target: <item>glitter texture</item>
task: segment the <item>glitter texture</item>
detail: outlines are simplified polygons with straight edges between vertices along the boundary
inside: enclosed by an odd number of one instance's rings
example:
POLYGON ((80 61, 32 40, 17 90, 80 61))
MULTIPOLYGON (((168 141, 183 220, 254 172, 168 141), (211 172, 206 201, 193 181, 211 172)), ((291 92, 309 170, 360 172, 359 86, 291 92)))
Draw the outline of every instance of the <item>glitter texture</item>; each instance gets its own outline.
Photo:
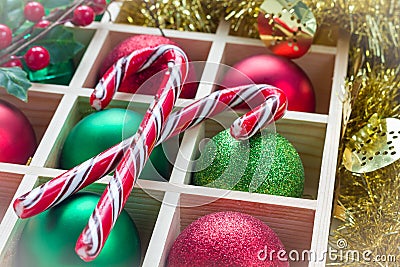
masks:
POLYGON ((287 261, 279 261, 277 255, 269 252, 273 250, 278 251, 285 250, 284 246, 275 233, 268 226, 258 219, 249 215, 237 212, 219 212, 207 215, 200 218, 191 224, 179 235, 170 251, 167 266, 171 267, 182 266, 205 266, 209 267, 214 266, 231 266, 242 267, 255 266, 274 266, 285 267, 290 265, 287 261), (265 256, 265 253, 275 255, 271 258, 265 256))
POLYGON ((302 197, 304 186, 304 170, 300 157, 295 149, 288 140, 278 134, 273 133, 259 134, 255 135, 248 141, 238 141, 230 136, 229 130, 225 130, 214 136, 206 146, 196 166, 199 171, 194 173, 193 182, 196 185, 251 192, 277 195, 293 197, 302 197))

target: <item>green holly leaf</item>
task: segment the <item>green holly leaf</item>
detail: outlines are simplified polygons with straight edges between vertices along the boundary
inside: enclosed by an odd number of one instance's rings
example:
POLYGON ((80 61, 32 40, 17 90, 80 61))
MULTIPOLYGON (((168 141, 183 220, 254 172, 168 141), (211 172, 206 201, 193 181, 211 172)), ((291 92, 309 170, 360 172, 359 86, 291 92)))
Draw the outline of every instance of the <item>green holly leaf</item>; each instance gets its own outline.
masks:
POLYGON ((15 96, 23 101, 27 102, 27 92, 31 85, 31 84, 27 77, 27 73, 18 67, 14 67, 10 68, 0 68, 0 87, 4 87, 8 93, 15 96))
MULTIPOLYGON (((33 46, 42 46, 47 49, 50 55, 50 64, 58 64, 66 61, 73 58, 76 54, 84 48, 84 45, 76 41, 74 37, 73 32, 67 28, 63 26, 56 26, 51 30, 42 38, 34 42, 33 46)), ((33 37, 42 29, 36 29, 32 34, 33 37)), ((23 55, 27 50, 28 49, 19 54, 23 55)))

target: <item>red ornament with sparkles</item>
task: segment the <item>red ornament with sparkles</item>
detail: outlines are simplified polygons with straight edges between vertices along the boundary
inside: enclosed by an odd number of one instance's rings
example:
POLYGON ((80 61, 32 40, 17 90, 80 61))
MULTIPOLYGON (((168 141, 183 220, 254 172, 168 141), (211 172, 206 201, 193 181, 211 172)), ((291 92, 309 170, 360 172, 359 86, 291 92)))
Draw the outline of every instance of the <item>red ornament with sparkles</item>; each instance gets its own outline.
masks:
POLYGON ((279 88, 284 91, 288 99, 288 110, 306 112, 315 112, 315 96, 312 84, 305 72, 300 67, 290 60, 279 56, 268 54, 263 54, 250 57, 243 60, 234 65, 232 70, 227 72, 221 85, 223 87, 232 87, 254 83, 257 84, 268 84, 279 88))
POLYGON ((14 106, 5 101, 0 100, 0 162, 3 162, 19 164, 26 164, 28 160, 34 153, 37 145, 34 131, 29 121, 21 111, 14 106))
MULTIPOLYGON (((162 44, 169 44, 179 46, 179 45, 167 38, 161 36, 149 35, 137 35, 124 40, 118 44, 107 56, 102 63, 99 74, 100 78, 119 58, 130 55, 133 51, 149 47, 152 48, 162 44)), ((119 87, 118 91, 121 92, 135 93, 144 82, 154 75, 167 68, 167 64, 165 63, 152 68, 147 69, 139 73, 133 75, 126 79, 119 87)), ((195 70, 194 68, 190 68, 187 79, 180 95, 181 98, 194 98, 197 90, 197 86, 195 70)), ((139 92, 142 94, 155 95, 156 92, 161 81, 162 76, 158 75, 157 79, 151 80, 151 83, 155 85, 153 92, 139 92)))
POLYGON ((234 266, 238 267, 261 266, 287 267, 289 264, 285 256, 286 252, 282 243, 276 234, 268 226, 258 219, 249 215, 238 212, 220 212, 207 215, 200 218, 188 226, 178 237, 175 241, 170 251, 167 265, 168 267, 201 266, 234 266), (275 253, 271 252, 275 249, 275 253))

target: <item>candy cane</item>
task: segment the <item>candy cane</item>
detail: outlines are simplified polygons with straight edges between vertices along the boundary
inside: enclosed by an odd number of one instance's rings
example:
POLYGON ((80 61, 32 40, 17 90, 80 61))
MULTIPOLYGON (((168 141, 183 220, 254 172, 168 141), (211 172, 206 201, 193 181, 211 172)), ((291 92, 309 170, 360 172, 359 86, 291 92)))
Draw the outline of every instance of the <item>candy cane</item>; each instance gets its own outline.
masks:
POLYGON ((79 237, 76 246, 75 251, 83 260, 88 261, 95 259, 100 252, 128 198, 138 177, 161 134, 162 129, 168 117, 171 112, 180 93, 182 82, 186 79, 188 70, 188 61, 184 52, 176 47, 170 46, 160 46, 145 64, 163 54, 168 53, 168 70, 165 75, 155 99, 150 106, 143 119, 136 134, 134 135, 132 143, 128 150, 117 167, 113 178, 103 193, 94 211, 89 219, 88 224, 79 237), (172 47, 167 49, 164 47, 172 47))
MULTIPOLYGON (((280 89, 267 85, 249 85, 235 88, 217 91, 204 98, 197 101, 184 108, 171 114, 168 118, 163 129, 160 139, 156 145, 188 129, 197 125, 206 119, 212 117, 229 108, 235 108, 245 103, 253 107, 262 104, 258 113, 257 108, 238 119, 232 124, 231 129, 234 138, 241 138, 235 133, 250 132, 247 128, 242 130, 242 125, 249 126, 246 122, 247 120, 251 121, 254 126, 253 132, 248 136, 252 136, 258 129, 266 127, 272 120, 276 120, 282 117, 286 110, 287 104, 286 96, 280 89), (260 112, 266 116, 263 120, 256 121, 249 120, 253 117, 252 113, 255 117, 260 112)), ((132 142, 133 136, 112 147, 68 171, 21 196, 14 201, 14 208, 17 215, 21 218, 27 218, 35 215, 58 204, 66 198, 89 185, 113 171, 122 158, 124 153, 132 142)))
POLYGON ((148 68, 160 60, 168 60, 165 55, 169 51, 172 49, 179 49, 178 47, 171 45, 162 45, 152 48, 145 48, 134 51, 130 55, 121 58, 111 67, 107 71, 100 80, 96 86, 90 98, 90 105, 97 110, 101 110, 109 104, 117 91, 122 81, 133 74, 140 72, 148 68))

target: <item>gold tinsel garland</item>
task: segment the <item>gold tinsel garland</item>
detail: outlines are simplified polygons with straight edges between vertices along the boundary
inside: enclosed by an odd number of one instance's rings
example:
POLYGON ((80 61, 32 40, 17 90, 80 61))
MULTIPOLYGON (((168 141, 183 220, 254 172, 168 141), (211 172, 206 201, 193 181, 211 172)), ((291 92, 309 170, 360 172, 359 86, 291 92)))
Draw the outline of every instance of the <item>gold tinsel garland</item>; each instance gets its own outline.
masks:
POLYGON ((400 161, 397 162, 385 168, 366 174, 353 174, 343 168, 340 170, 341 184, 341 192, 340 199, 346 209, 347 217, 345 222, 336 229, 331 239, 334 248, 337 240, 346 240, 347 246, 345 251, 356 251, 357 254, 351 254, 343 253, 332 265, 351 266, 396 266, 393 257, 395 257, 396 262, 400 262, 399 251, 398 247, 400 243, 400 207, 399 203, 400 187, 400 161), (361 256, 367 251, 371 251, 367 261, 361 256), (380 259, 380 263, 372 261, 375 259, 380 259), (351 258, 356 255, 359 258, 351 258))
MULTIPOLYGON (((366 262, 360 255, 366 251, 371 251, 370 258, 386 256, 386 261, 394 259, 389 257, 397 257, 397 261, 400 261, 398 246, 400 242, 400 162, 398 161, 386 167, 373 172, 362 174, 353 173, 345 169, 343 165, 339 165, 338 174, 340 181, 338 204, 339 202, 343 212, 339 217, 345 220, 333 232, 330 240, 333 248, 338 240, 346 240, 347 246, 345 251, 356 251, 357 254, 342 254, 332 265, 351 266, 380 266, 375 262, 366 262), (360 258, 355 259, 350 257, 356 255, 360 258)), ((342 151, 353 135, 359 131, 373 116, 382 119, 390 117, 400 118, 400 107, 399 103, 400 85, 399 69, 388 69, 382 66, 371 69, 363 69, 355 76, 349 78, 346 84, 348 95, 352 98, 351 105, 352 110, 350 118, 346 123, 340 151, 342 151)), ((382 262, 385 266, 391 266, 389 262, 382 262)))
POLYGON ((303 0, 313 12, 318 22, 318 26, 338 26, 353 34, 356 39, 357 47, 362 47, 366 49, 366 55, 378 57, 383 64, 388 59, 400 59, 400 0, 328 0, 324 1, 318 0, 303 0))
POLYGON ((123 2, 118 16, 116 20, 117 23, 124 23, 152 27, 158 27, 164 29, 170 29, 186 31, 215 32, 218 25, 218 19, 221 15, 220 10, 215 9, 212 5, 212 0, 165 0, 161 1, 153 0, 134 0, 128 1, 119 0, 119 2, 123 2))

